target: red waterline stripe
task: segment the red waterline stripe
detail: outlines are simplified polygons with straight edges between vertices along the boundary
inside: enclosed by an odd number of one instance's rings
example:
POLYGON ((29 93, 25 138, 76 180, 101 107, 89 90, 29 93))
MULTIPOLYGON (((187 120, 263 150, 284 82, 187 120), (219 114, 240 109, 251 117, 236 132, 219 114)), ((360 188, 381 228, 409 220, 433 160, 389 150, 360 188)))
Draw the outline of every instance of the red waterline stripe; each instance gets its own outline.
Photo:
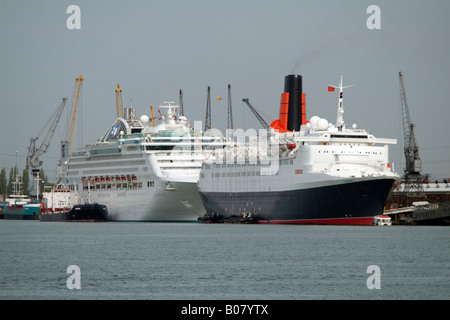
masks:
POLYGON ((373 225, 373 217, 359 217, 357 218, 344 218, 322 219, 311 219, 305 220, 301 219, 297 220, 298 219, 292 220, 258 220, 258 223, 265 224, 320 224, 343 225, 373 225))

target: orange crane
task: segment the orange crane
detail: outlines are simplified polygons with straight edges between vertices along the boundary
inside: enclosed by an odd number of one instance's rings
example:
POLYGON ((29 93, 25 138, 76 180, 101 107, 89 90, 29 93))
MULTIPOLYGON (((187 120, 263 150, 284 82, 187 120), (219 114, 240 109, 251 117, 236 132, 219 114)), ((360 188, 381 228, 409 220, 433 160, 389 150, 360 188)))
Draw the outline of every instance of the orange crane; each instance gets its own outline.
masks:
POLYGON ((122 89, 121 89, 119 84, 117 84, 117 89, 115 90, 116 94, 117 113, 117 117, 120 118, 124 117, 123 116, 122 99, 121 95, 122 89))
POLYGON ((156 118, 154 117, 153 108, 151 105, 150 108, 151 118, 150 116, 151 123, 151 127, 155 127, 156 126, 155 121, 156 118))
POLYGON ((78 79, 76 77, 75 95, 72 110, 71 120, 69 128, 68 138, 67 140, 69 144, 69 155, 73 154, 72 153, 73 139, 76 119, 80 93, 82 84, 82 83, 84 79, 81 74, 78 79))

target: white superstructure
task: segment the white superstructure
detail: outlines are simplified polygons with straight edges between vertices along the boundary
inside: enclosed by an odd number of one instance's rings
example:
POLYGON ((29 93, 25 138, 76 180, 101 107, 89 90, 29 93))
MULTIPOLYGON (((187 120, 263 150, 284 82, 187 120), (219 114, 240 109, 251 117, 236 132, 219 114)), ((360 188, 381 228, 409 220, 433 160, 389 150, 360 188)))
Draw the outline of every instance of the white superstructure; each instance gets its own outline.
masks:
POLYGON ((159 109, 166 109, 166 114, 158 117, 162 122, 155 127, 150 126, 150 118, 144 115, 137 119, 134 114, 134 109, 126 108, 126 116, 115 121, 96 144, 87 146, 71 156, 68 161, 67 182, 75 181, 84 198, 90 197, 90 201, 107 205, 109 220, 126 221, 196 221, 205 211, 197 190, 197 183, 204 156, 215 148, 224 148, 223 136, 209 132, 194 131, 187 119, 176 112, 179 107, 168 102, 159 109))
POLYGON ((388 178, 398 179, 398 174, 392 170, 389 160, 389 145, 397 143, 395 139, 377 138, 364 130, 355 128, 338 130, 335 126, 329 126, 326 120, 312 117, 307 125, 303 125, 300 132, 271 132, 268 137, 263 136, 255 137, 247 146, 239 145, 215 151, 215 158, 205 162, 201 175, 200 190, 207 190, 211 192, 256 192, 294 190, 368 180, 388 178))
POLYGON ((55 187, 45 187, 44 191, 42 195, 42 199, 41 208, 43 213, 53 213, 63 211, 70 211, 74 205, 81 203, 81 196, 77 191, 66 186, 61 184, 60 184, 55 187))

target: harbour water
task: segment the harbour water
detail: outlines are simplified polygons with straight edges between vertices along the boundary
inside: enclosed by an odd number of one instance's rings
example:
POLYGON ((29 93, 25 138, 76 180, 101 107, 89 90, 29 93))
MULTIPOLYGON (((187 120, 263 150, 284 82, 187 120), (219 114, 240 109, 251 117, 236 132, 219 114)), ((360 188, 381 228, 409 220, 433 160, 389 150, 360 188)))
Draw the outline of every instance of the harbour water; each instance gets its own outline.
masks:
POLYGON ((0 220, 0 299, 116 299, 185 300, 222 299, 231 300, 366 299, 450 299, 450 231, 449 227, 425 226, 402 226, 380 227, 348 226, 249 225, 154 223, 72 223, 0 220), (67 267, 78 265, 80 289, 69 289, 67 267), (375 273, 368 271, 369 266, 378 266, 378 288, 370 289, 368 283, 375 273))

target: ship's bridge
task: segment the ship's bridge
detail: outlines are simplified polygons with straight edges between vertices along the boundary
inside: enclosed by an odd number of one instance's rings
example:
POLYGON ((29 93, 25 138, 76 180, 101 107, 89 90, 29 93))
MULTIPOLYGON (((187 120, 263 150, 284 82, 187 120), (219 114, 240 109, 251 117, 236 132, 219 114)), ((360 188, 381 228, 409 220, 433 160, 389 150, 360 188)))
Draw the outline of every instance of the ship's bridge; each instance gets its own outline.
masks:
POLYGON ((113 140, 119 140, 122 134, 126 134, 141 133, 143 129, 143 125, 140 121, 135 119, 131 120, 126 120, 122 118, 117 118, 114 123, 110 126, 103 136, 100 142, 107 142, 113 140))

